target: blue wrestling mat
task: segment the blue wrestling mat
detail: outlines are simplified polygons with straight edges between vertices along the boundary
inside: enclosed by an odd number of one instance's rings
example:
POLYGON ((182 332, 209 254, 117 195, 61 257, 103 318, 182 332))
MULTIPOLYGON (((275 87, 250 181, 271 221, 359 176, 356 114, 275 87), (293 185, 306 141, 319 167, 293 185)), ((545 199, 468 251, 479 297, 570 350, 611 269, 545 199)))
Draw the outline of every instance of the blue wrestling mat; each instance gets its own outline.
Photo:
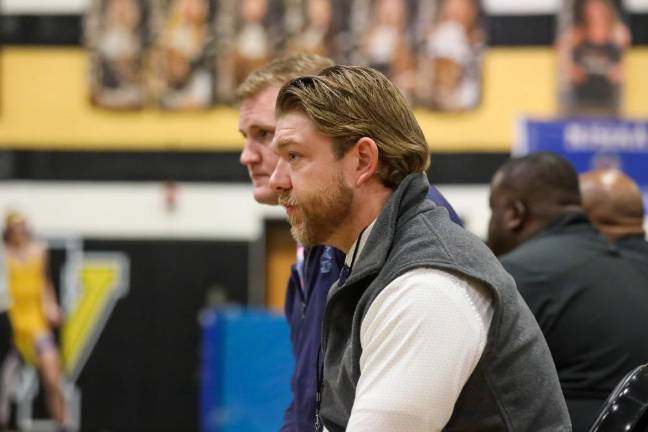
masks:
POLYGON ((202 432, 263 432, 276 430, 280 428, 284 412, 290 401, 290 380, 294 362, 290 345, 289 328, 284 317, 264 311, 239 308, 220 308, 206 311, 201 318, 202 336, 200 423, 202 432))

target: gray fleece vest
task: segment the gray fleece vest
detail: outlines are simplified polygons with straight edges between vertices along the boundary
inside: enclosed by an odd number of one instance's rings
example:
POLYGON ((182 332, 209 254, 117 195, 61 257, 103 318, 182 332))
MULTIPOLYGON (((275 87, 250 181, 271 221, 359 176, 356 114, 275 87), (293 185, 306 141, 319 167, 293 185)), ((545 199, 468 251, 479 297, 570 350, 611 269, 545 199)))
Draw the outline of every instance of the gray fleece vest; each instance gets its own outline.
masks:
POLYGON ((389 199, 375 224, 362 253, 345 283, 331 288, 325 312, 323 329, 324 371, 322 387, 321 417, 329 432, 345 431, 354 402, 356 386, 360 375, 359 361, 362 350, 360 339, 361 323, 372 302, 386 285, 409 270, 424 267, 437 268, 464 275, 484 283, 492 293, 494 311, 485 348, 478 364, 459 395, 452 415, 444 431, 571 431, 570 421, 552 358, 538 324, 517 291, 514 281, 482 241, 450 221, 446 210, 425 199, 428 188, 427 180, 423 174, 413 174, 405 178, 389 199))

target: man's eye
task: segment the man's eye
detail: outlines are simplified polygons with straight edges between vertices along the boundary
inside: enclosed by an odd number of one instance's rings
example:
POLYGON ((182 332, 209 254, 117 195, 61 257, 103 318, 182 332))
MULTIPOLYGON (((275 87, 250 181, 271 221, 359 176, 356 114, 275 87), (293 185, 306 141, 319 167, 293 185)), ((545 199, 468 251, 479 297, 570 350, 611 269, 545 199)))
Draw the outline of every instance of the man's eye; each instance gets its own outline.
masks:
POLYGON ((258 133, 258 140, 262 142, 268 142, 272 140, 274 134, 270 131, 266 130, 260 130, 258 133))
POLYGON ((287 160, 291 162, 293 162, 299 160, 300 156, 300 155, 294 152, 289 152, 287 155, 287 160))

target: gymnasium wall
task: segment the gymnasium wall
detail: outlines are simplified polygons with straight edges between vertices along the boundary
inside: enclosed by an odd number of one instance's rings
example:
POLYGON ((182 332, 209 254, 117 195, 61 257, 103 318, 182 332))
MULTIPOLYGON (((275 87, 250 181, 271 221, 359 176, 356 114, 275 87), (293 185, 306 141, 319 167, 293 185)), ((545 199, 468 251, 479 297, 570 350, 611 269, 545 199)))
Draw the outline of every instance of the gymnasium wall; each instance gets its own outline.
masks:
MULTIPOLYGON (((235 107, 219 106, 205 112, 174 113, 151 109, 134 112, 112 112, 91 107, 88 96, 88 59, 80 43, 82 15, 90 0, 3 0, 0 11, 0 169, 0 211, 18 207, 27 214, 37 235, 47 239, 70 238, 80 240, 86 251, 114 251, 126 253, 131 263, 129 294, 118 302, 78 382, 83 394, 82 419, 85 431, 173 431, 198 429, 199 342, 199 310, 212 302, 265 303, 264 239, 269 220, 283 220, 282 210, 254 203, 245 168, 237 162, 241 144, 235 107)), ((457 115, 416 110, 433 155, 429 175, 466 221, 468 229, 484 237, 488 218, 488 181, 499 165, 508 158, 520 116, 554 117, 558 115, 555 54, 553 48, 558 0, 490 0, 483 2, 492 16, 488 27, 490 45, 484 57, 483 100, 478 110, 457 115)), ((626 73, 622 111, 623 117, 648 118, 648 3, 644 0, 626 1, 634 41, 624 60, 626 73)))
MULTIPOLYGON (((175 113, 152 110, 132 112, 112 112, 98 109, 90 104, 86 82, 88 71, 87 56, 82 49, 75 47, 24 47, 12 46, 3 48, 0 60, 0 148, 77 150, 82 149, 123 150, 190 150, 233 151, 241 148, 242 140, 238 132, 237 114, 235 109, 223 106, 204 112, 175 113)), ((433 152, 492 151, 507 152, 515 138, 515 125, 519 116, 549 117, 558 115, 555 54, 551 47, 496 47, 488 50, 484 57, 483 98, 480 107, 474 111, 460 114, 434 113, 421 109, 416 114, 433 152)), ((648 65, 648 48, 637 47, 630 50, 625 59, 626 81, 623 98, 622 113, 625 117, 636 118, 648 116, 648 82, 644 79, 648 65)))

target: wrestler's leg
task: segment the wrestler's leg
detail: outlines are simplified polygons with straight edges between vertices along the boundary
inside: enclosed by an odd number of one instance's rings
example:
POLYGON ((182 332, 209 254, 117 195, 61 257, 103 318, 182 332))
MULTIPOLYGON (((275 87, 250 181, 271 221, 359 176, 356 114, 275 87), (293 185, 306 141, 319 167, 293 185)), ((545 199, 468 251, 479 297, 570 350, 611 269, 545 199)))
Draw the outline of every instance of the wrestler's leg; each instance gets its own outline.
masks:
POLYGON ((38 349, 38 367, 44 387, 50 415, 63 426, 65 419, 65 402, 61 386, 62 376, 59 353, 53 339, 49 336, 50 341, 45 342, 40 339, 38 349))

